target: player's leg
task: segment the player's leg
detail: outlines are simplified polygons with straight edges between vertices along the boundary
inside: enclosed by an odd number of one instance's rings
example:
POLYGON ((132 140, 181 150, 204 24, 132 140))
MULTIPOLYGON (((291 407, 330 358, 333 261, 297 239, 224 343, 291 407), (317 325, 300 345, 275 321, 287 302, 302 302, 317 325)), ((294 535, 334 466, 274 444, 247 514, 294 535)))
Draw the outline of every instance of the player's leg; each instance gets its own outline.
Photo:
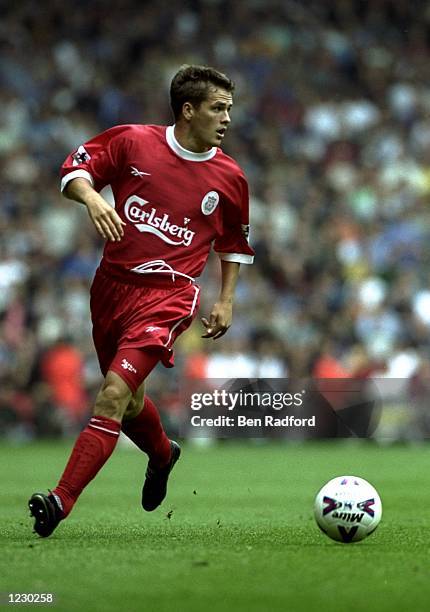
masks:
POLYGON ((39 493, 33 495, 29 502, 30 513, 35 517, 34 529, 42 537, 49 536, 61 520, 67 517, 80 494, 85 487, 95 476, 113 452, 119 437, 122 418, 133 395, 160 358, 154 353, 142 354, 136 350, 118 350, 110 366, 101 389, 96 398, 93 416, 76 441, 70 457, 59 483, 49 496, 39 493), (135 360, 137 368, 133 365, 135 360))
MULTIPOLYGON (((138 447, 149 455, 149 460, 144 485, 142 491, 142 506, 147 511, 155 510, 161 503, 166 495, 168 477, 180 455, 181 449, 177 443, 168 439, 164 432, 157 409, 154 404, 144 393, 142 388, 136 396, 137 406, 130 407, 130 417, 132 408, 135 416, 129 419, 125 418, 122 424, 122 431, 135 442, 138 447), (143 399, 142 411, 138 411, 143 399)), ((158 330, 157 343, 158 348, 146 349, 141 349, 143 353, 158 352, 159 358, 166 367, 173 367, 173 355, 172 346, 175 340, 191 323, 196 314, 198 306, 199 290, 197 286, 191 284, 174 291, 167 298, 165 290, 160 293, 154 289, 148 301, 148 307, 145 312, 146 320, 143 329, 147 329, 149 324, 158 330)))
POLYGON ((165 498, 167 491, 167 484, 170 473, 179 457, 181 451, 179 446, 174 440, 169 440, 164 431, 157 408, 149 397, 145 395, 145 387, 144 382, 139 388, 128 406, 122 422, 122 431, 144 452, 148 455, 149 459, 142 491, 142 505, 145 510, 150 511, 155 510, 165 498))
POLYGON ((145 380, 137 390, 135 394, 133 394, 127 407, 123 419, 123 424, 127 421, 132 420, 137 417, 143 408, 145 392, 145 380))
POLYGON ((165 466, 169 462, 171 453, 170 445, 170 441, 164 431, 157 408, 149 397, 145 395, 145 384, 143 383, 138 389, 132 398, 126 411, 123 419, 121 428, 124 434, 128 436, 140 449, 148 455, 152 465, 159 467, 165 466))
POLYGON ((73 448, 68 462, 61 478, 56 488, 47 496, 41 493, 34 494, 29 501, 30 512, 35 518, 35 530, 40 536, 45 537, 49 536, 61 520, 67 517, 83 489, 95 476, 105 463, 112 453, 117 443, 120 431, 122 418, 132 396, 132 391, 124 380, 116 373, 109 370, 103 384, 97 396, 93 416, 78 437, 73 448))
POLYGON ((96 398, 93 416, 79 436, 72 451, 69 461, 57 486, 52 492, 65 517, 69 514, 73 506, 83 489, 95 476, 113 452, 119 437, 122 418, 132 396, 132 392, 127 384, 116 372, 108 371, 104 382, 96 398))

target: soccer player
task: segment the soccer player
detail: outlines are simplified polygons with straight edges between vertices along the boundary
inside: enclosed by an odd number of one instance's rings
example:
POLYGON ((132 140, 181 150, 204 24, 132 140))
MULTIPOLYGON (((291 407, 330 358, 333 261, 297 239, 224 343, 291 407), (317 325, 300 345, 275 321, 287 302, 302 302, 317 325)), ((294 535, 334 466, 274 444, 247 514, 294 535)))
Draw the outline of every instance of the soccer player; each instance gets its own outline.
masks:
POLYGON ((83 489, 96 475, 113 452, 121 430, 149 457, 142 493, 142 506, 147 512, 156 509, 165 497, 169 475, 180 455, 180 446, 165 435, 156 406, 144 392, 144 381, 159 360, 167 367, 173 367, 173 342, 194 320, 199 305, 199 287, 195 280, 203 271, 212 243, 221 261, 221 286, 219 296, 207 319, 201 318, 205 328, 204 338, 220 338, 231 325, 233 299, 240 264, 253 262, 253 251, 248 244, 248 186, 244 175, 237 163, 219 149, 229 125, 234 84, 228 77, 212 68, 203 66, 184 66, 172 79, 170 94, 175 124, 170 126, 140 125, 122 125, 111 128, 82 145, 67 158, 62 168, 61 190, 66 197, 85 205, 96 230, 106 241, 102 259, 91 288, 91 311, 94 341, 104 381, 96 399, 92 417, 77 439, 63 474, 51 494, 34 493, 29 500, 30 511, 35 520, 33 529, 40 537, 47 537, 70 512, 83 489), (105 185, 111 185, 116 208, 111 207, 99 193, 105 185))

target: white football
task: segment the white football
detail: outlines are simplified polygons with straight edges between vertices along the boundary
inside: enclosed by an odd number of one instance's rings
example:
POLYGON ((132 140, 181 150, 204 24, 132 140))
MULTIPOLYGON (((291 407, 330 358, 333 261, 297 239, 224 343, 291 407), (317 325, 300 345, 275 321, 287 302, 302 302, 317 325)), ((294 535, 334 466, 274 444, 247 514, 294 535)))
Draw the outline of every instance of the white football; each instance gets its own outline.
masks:
POLYGON ((378 493, 372 485, 362 478, 354 476, 339 476, 326 483, 316 495, 314 506, 314 513, 317 524, 324 533, 334 540, 345 543, 356 542, 362 540, 374 532, 381 519, 382 513, 382 504, 378 493))

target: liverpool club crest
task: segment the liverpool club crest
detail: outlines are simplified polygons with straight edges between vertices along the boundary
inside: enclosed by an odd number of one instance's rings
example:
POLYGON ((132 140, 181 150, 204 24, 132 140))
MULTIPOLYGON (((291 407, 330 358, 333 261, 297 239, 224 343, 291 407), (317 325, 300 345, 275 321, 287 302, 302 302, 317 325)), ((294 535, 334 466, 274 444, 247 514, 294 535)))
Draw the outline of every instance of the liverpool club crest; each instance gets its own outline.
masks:
POLYGON ((204 215, 209 215, 214 212, 219 202, 219 194, 215 191, 210 191, 203 197, 201 205, 201 210, 204 215))

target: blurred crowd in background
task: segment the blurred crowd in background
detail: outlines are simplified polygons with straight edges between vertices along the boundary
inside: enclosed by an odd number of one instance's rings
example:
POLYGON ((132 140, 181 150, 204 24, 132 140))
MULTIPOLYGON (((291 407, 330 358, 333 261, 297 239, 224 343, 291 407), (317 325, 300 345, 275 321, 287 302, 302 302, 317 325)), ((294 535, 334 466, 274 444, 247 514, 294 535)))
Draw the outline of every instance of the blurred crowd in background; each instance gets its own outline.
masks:
MULTIPOLYGON (((173 123, 167 96, 171 78, 183 63, 210 64, 227 73, 236 83, 235 105, 224 151, 236 158, 248 176, 251 194, 251 242, 256 252, 255 265, 242 267, 233 326, 220 341, 202 340, 199 321, 176 344, 176 370, 156 369, 148 389, 169 415, 179 410, 176 391, 182 377, 385 377, 401 379, 397 393, 426 399, 430 383, 430 84, 427 73, 430 48, 430 5, 415 0, 311 0, 307 2, 284 0, 159 0, 155 2, 128 0, 107 4, 101 0, 76 0, 70 7, 61 0, 0 2, 0 427, 14 437, 73 432, 85 420, 101 380, 91 338, 88 290, 103 247, 83 207, 60 197, 58 171, 65 156, 90 137, 117 123, 173 123)), ((212 257, 202 280, 203 289, 202 315, 206 316, 219 290, 219 258, 212 257)))

